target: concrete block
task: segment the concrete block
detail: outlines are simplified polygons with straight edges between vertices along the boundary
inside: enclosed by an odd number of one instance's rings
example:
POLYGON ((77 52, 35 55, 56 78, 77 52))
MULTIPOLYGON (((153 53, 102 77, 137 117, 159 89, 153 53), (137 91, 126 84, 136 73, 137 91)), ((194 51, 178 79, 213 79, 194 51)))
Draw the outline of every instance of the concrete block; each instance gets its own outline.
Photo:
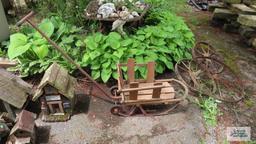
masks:
POLYGON ((231 7, 232 10, 240 14, 252 14, 252 15, 256 14, 256 10, 253 9, 249 7, 244 4, 232 4, 231 7))
POLYGON ((256 0, 243 0, 243 3, 247 5, 256 5, 256 0))
POLYGON ((236 13, 234 13, 231 11, 227 9, 216 8, 214 11, 213 16, 214 19, 225 19, 232 20, 236 20, 238 16, 236 13))
POLYGON ((252 39, 252 45, 255 49, 256 48, 256 37, 252 39))
POLYGON ((256 10, 256 4, 254 5, 250 5, 251 8, 255 10, 256 10))
POLYGON ((241 3, 241 0, 222 0, 226 3, 231 4, 237 4, 241 3))
POLYGON ((208 7, 208 11, 213 12, 215 12, 213 11, 217 8, 225 8, 224 4, 221 2, 217 2, 219 3, 209 3, 208 7))
POLYGON ((238 22, 232 21, 234 22, 224 24, 223 29, 225 32, 234 33, 238 33, 238 32, 240 25, 238 22))
POLYGON ((240 14, 237 20, 240 24, 245 26, 252 27, 256 28, 256 15, 246 15, 240 14))
POLYGON ((239 34, 245 39, 249 39, 255 36, 256 38, 256 30, 250 27, 244 26, 240 26, 238 32, 239 30, 239 34))

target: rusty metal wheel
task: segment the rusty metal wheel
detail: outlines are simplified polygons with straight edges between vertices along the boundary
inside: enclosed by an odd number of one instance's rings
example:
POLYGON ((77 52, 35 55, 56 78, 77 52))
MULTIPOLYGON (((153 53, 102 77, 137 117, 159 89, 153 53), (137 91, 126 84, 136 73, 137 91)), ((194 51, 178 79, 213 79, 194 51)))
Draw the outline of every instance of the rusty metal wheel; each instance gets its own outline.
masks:
MULTIPOLYGON (((194 48, 192 50, 192 55, 194 60, 197 61, 198 61, 197 57, 207 57, 219 60, 223 59, 216 53, 216 52, 213 47, 209 44, 205 42, 198 42, 194 48)), ((222 65, 217 65, 220 63, 214 63, 215 61, 211 59, 200 59, 205 61, 203 61, 205 66, 212 70, 212 72, 217 73, 221 73, 223 69, 222 65)), ((201 63, 201 61, 200 61, 196 63, 201 63)))
POLYGON ((180 61, 175 65, 175 72, 179 80, 180 80, 193 92, 199 93, 205 95, 207 95, 216 91, 216 86, 212 78, 207 75, 204 70, 202 70, 199 66, 196 61, 187 59, 180 61))
POLYGON ((197 60, 198 64, 207 74, 210 77, 215 81, 217 88, 218 95, 216 98, 223 101, 228 102, 236 102, 242 100, 244 97, 244 86, 241 79, 240 79, 238 75, 225 64, 222 62, 216 59, 208 57, 198 57, 197 60), (213 69, 213 66, 204 65, 206 64, 203 62, 208 60, 210 60, 216 65, 223 68, 221 72, 218 73, 217 74, 215 70, 219 68, 217 68, 213 69))
POLYGON ((118 93, 118 86, 112 86, 109 90, 111 94, 115 97, 121 98, 120 97, 120 93, 118 93))
POLYGON ((192 54, 193 58, 200 57, 211 57, 215 55, 216 55, 216 53, 214 49, 211 45, 206 42, 198 42, 192 50, 192 54))

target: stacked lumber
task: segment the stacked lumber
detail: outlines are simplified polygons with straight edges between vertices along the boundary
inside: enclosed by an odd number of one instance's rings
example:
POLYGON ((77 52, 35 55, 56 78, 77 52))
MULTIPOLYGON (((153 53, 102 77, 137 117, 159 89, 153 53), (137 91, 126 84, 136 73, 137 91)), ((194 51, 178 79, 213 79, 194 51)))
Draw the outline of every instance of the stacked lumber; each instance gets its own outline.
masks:
POLYGON ((222 27, 226 32, 239 33, 242 37, 242 38, 248 45, 253 47, 256 48, 256 0, 223 0, 223 2, 212 4, 209 5, 209 11, 213 12, 212 21, 211 21, 213 26, 215 26, 222 27))

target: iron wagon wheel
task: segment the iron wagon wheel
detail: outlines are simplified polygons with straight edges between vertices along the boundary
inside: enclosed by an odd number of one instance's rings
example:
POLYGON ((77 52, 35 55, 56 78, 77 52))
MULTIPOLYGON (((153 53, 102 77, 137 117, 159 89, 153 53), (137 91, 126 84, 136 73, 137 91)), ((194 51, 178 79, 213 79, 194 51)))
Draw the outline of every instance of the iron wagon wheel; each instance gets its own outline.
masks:
POLYGON ((216 96, 217 99, 227 102, 237 102, 243 99, 244 97, 244 86, 242 81, 236 73, 225 64, 219 60, 208 57, 199 57, 198 56, 197 61, 201 63, 198 63, 207 73, 215 82, 217 87, 217 91, 218 93, 216 96), (221 73, 216 73, 211 69, 205 65, 203 61, 207 60, 208 59, 209 59, 218 65, 222 65, 223 69, 221 73))
MULTIPOLYGON (((194 60, 197 61, 198 61, 197 57, 208 57, 220 60, 222 59, 216 52, 213 47, 209 44, 205 42, 198 42, 194 48, 192 50, 192 55, 194 60)), ((223 69, 222 65, 218 65, 218 63, 213 63, 216 62, 210 59, 206 59, 206 61, 204 61, 204 64, 210 68, 216 73, 221 73, 223 69)))
POLYGON ((206 42, 198 42, 192 50, 192 54, 193 58, 200 57, 210 57, 214 55, 216 55, 216 53, 214 49, 211 45, 206 42))
POLYGON ((128 117, 126 116, 155 116, 164 115, 168 114, 178 106, 180 105, 178 104, 182 104, 182 106, 186 106, 187 102, 186 98, 188 94, 188 89, 186 85, 180 81, 175 79, 169 79, 171 80, 167 80, 172 86, 174 88, 175 94, 174 100, 170 102, 165 102, 158 104, 151 104, 153 105, 144 104, 126 105, 124 104, 120 106, 116 106, 111 109, 111 113, 116 115, 128 117))
POLYGON ((193 60, 185 59, 186 60, 182 60, 175 64, 175 72, 179 80, 180 80, 193 92, 195 92, 203 95, 207 95, 211 93, 215 93, 216 89, 216 86, 213 79, 206 74, 204 70, 201 69, 197 63, 193 60))

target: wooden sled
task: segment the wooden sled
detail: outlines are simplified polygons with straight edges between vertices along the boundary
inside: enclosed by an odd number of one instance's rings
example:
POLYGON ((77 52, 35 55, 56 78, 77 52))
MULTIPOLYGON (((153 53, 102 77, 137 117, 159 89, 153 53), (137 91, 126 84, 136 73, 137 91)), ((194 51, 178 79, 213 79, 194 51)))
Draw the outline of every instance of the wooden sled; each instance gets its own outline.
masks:
POLYGON ((172 110, 176 108, 181 102, 184 102, 186 97, 188 93, 188 88, 181 82, 175 79, 167 79, 155 80, 155 62, 149 62, 146 64, 136 64, 134 59, 129 59, 127 64, 117 64, 118 78, 118 85, 116 90, 112 90, 112 92, 115 96, 120 97, 120 106, 113 107, 111 111, 114 114, 125 116, 129 116, 138 114, 149 115, 159 115, 168 114, 172 110), (135 67, 147 67, 147 79, 135 79, 135 67), (127 67, 127 75, 128 79, 126 81, 124 78, 122 67, 127 67))

